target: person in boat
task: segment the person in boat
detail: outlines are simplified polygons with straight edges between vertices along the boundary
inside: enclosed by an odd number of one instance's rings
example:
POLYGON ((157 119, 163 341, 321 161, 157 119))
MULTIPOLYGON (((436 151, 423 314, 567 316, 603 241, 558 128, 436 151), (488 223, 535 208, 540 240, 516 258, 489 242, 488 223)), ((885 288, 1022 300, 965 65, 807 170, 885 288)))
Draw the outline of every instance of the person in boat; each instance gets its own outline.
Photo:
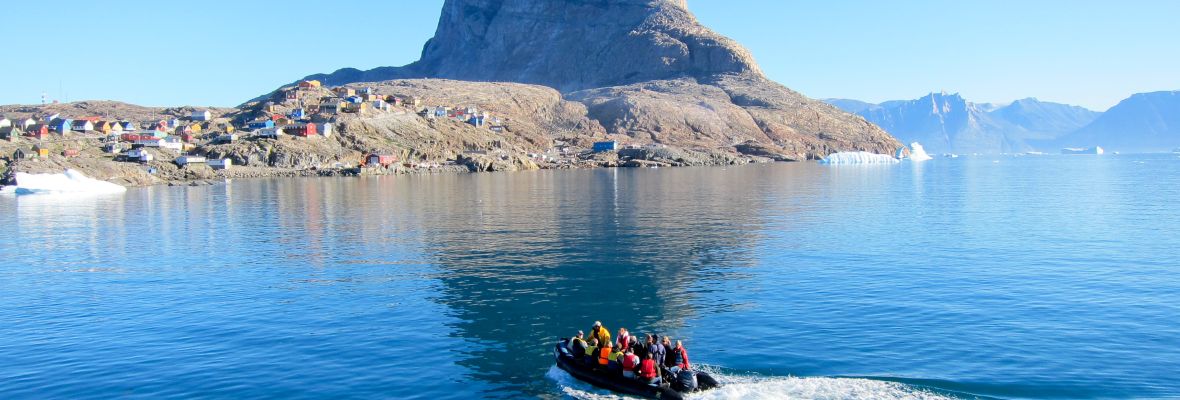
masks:
POLYGON ((648 354, 647 358, 643 360, 640 366, 639 371, 640 378, 649 384, 660 384, 660 377, 657 365, 652 354, 648 354))
POLYGON ((633 379, 637 376, 636 374, 641 362, 640 358, 635 354, 633 348, 628 348, 623 356, 621 361, 622 373, 624 377, 633 379))
POLYGON ((586 348, 584 352, 584 356, 583 360, 584 364, 592 366, 596 364, 596 357, 598 349, 598 340, 594 338, 591 338, 589 344, 586 348))
POLYGON ((611 352, 609 356, 608 363, 608 370, 613 374, 618 375, 622 373, 623 350, 619 347, 615 347, 611 352))
POLYGON ((624 351, 630 348, 631 344, 631 336, 626 328, 620 328, 618 332, 618 336, 617 340, 616 347, 624 351))
POLYGON ((641 359, 639 360, 645 359, 647 354, 649 354, 649 351, 652 339, 650 334, 645 334, 643 343, 633 347, 635 354, 641 359))
POLYGON ((662 339, 662 346, 665 351, 665 356, 662 362, 664 367, 670 369, 676 365, 674 351, 670 337, 664 336, 662 339))
POLYGON ((610 356, 612 352, 611 342, 606 342, 600 345, 596 351, 596 355, 595 364, 604 369, 609 367, 610 361, 610 356))
POLYGON ((667 348, 664 347, 659 336, 652 334, 652 344, 650 348, 649 352, 657 366, 663 366, 667 355, 667 348))
POLYGON ((577 335, 568 342, 569 349, 571 353, 577 355, 584 354, 586 350, 587 344, 584 339, 584 335, 583 331, 578 330, 577 335))
POLYGON ((683 345, 681 340, 676 340, 675 346, 672 350, 672 354, 670 358, 674 361, 674 368, 681 370, 691 370, 689 359, 686 348, 683 345))
POLYGON ((611 335, 606 327, 602 325, 601 321, 596 321, 591 329, 590 337, 598 339, 600 344, 609 346, 610 343, 612 343, 611 339, 611 335))

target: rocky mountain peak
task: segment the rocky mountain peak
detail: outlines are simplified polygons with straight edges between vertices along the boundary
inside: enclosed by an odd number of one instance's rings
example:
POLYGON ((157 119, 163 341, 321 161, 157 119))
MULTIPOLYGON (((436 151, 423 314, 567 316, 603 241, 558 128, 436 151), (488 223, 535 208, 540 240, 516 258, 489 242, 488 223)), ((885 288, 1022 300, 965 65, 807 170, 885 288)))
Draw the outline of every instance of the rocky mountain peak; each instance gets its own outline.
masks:
POLYGON ((689 11, 684 0, 618 0, 596 1, 538 0, 446 0, 434 38, 425 45, 421 60, 410 67, 429 76, 467 80, 524 82, 554 87, 563 92, 661 79, 691 77, 698 78, 725 73, 760 73, 750 53, 733 41, 723 37, 700 25, 689 11))

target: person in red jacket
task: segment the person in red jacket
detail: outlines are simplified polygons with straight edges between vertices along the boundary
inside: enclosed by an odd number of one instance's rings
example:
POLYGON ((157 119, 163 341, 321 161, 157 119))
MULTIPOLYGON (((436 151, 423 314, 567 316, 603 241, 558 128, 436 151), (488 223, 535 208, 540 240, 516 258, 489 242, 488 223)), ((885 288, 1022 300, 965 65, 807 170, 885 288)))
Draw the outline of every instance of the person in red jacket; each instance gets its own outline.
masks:
POLYGON ((660 379, 656 364, 651 354, 648 354, 646 359, 643 360, 640 366, 640 377, 650 384, 660 384, 660 379))
POLYGON ((625 352, 622 360, 623 374, 624 377, 633 379, 637 376, 636 371, 640 366, 640 358, 634 354, 634 349, 628 348, 625 352))
POLYGON ((683 345, 681 340, 676 340, 675 346, 672 350, 672 358, 675 362, 675 366, 683 370, 690 370, 690 363, 686 348, 683 345))

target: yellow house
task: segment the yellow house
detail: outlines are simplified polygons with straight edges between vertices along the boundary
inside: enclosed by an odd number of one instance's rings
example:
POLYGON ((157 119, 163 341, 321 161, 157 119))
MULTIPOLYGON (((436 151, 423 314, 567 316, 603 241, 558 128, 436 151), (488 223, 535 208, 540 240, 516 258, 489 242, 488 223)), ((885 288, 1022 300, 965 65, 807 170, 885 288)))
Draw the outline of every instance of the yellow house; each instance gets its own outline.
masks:
POLYGON ((94 130, 101 133, 106 134, 110 134, 112 131, 111 123, 107 121, 99 121, 94 124, 94 130))
POLYGON ((345 97, 354 96, 356 93, 354 89, 350 88, 343 87, 339 87, 335 89, 334 88, 334 92, 338 94, 341 97, 345 97))
POLYGON ((298 86, 300 88, 308 89, 313 88, 320 88, 322 85, 320 81, 316 80, 306 80, 300 82, 298 86))
POLYGON ((202 132, 202 127, 200 123, 194 123, 192 124, 191 124, 188 131, 192 133, 193 134, 198 134, 202 132))
POLYGON ((235 128, 232 124, 228 123, 221 123, 220 125, 219 123, 219 128, 226 133, 233 133, 235 132, 235 128))
POLYGON ((50 150, 45 146, 38 144, 33 147, 33 151, 36 156, 40 158, 46 158, 50 155, 50 150))

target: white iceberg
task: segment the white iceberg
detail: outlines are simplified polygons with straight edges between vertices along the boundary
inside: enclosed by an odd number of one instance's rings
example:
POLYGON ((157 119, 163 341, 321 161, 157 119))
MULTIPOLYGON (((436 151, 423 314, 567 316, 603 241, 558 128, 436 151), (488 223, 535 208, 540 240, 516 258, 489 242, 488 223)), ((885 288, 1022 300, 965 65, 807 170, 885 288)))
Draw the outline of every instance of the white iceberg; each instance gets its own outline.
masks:
POLYGON ((911 150, 909 159, 914 162, 920 162, 930 160, 934 157, 929 156, 926 152, 921 144, 917 142, 914 142, 910 144, 911 150))
POLYGON ((117 184, 90 178, 78 171, 69 168, 64 173, 54 174, 41 174, 17 173, 15 179, 17 184, 12 188, 3 192, 11 192, 18 195, 29 194, 112 194, 125 192, 126 188, 117 184))
POLYGON ((868 152, 860 151, 858 152, 841 152, 833 153, 818 162, 822 164, 835 165, 864 164, 891 164, 900 162, 900 160, 889 155, 885 155, 868 152))

